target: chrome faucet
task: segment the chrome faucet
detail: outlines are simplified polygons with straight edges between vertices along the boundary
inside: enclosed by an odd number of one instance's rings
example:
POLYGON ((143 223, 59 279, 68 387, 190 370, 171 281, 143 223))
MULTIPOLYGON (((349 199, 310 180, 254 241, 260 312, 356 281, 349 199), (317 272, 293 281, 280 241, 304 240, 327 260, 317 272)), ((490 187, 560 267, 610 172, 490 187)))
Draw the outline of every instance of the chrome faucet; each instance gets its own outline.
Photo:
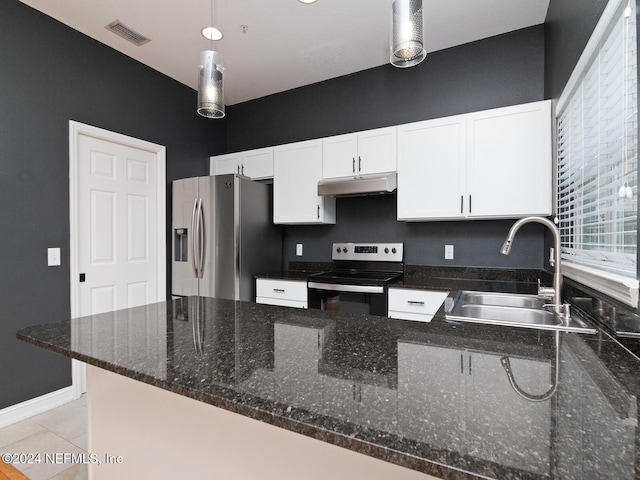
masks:
POLYGON ((560 234, 556 225, 551 221, 546 218, 533 216, 523 218, 515 222, 511 228, 505 241, 500 251, 503 255, 509 255, 511 248, 511 244, 516 233, 522 225, 533 222, 542 224, 546 226, 552 231, 554 239, 554 265, 553 288, 539 286, 539 295, 548 295, 553 297, 553 308, 558 314, 562 309, 562 278, 560 264, 560 234))

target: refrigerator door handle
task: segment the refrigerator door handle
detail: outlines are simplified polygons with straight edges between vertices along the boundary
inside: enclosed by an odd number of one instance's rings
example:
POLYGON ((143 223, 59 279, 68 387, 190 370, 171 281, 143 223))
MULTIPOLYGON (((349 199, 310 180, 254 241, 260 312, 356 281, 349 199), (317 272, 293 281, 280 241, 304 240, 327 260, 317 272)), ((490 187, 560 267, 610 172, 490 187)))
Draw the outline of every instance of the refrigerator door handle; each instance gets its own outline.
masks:
POLYGON ((199 258, 199 278, 202 279, 204 275, 205 262, 206 248, 206 240, 204 219, 203 204, 203 200, 199 198, 198 211, 198 224, 199 258))
POLYGON ((199 278, 198 265, 199 265, 198 258, 198 238, 196 225, 197 223, 198 199, 195 199, 192 212, 191 229, 192 234, 191 234, 192 264, 193 273, 196 278, 199 278))

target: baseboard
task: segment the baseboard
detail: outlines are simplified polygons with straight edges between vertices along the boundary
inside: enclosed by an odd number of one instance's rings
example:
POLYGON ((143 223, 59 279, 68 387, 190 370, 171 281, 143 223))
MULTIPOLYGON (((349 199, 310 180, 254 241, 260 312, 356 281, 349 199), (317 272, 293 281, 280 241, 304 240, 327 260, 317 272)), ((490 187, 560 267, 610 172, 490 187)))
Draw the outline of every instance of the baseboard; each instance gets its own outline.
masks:
POLYGON ((74 386, 70 386, 26 401, 0 410, 0 428, 23 420, 69 402, 75 399, 74 390, 74 386))

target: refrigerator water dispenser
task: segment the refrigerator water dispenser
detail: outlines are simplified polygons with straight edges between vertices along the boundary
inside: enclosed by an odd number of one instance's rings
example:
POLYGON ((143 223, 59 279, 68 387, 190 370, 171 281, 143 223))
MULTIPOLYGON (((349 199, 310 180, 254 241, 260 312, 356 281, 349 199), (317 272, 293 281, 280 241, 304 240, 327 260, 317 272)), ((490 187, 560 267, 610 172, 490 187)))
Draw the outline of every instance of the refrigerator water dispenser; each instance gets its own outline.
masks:
POLYGON ((188 262, 188 229, 184 228, 175 228, 174 231, 174 261, 181 262, 188 262))

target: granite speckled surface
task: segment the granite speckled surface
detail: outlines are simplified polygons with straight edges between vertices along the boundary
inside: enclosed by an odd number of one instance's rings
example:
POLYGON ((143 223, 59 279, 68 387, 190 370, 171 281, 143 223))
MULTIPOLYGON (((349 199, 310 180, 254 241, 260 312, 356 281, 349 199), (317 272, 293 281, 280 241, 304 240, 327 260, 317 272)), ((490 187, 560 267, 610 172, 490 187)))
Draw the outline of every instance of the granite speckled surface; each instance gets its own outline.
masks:
POLYGON ((33 344, 152 385, 345 448, 446 479, 477 478, 520 479, 638 478, 638 397, 640 361, 603 332, 592 335, 446 322, 441 312, 428 324, 371 316, 298 309, 196 297, 22 329, 17 337, 33 344), (512 373, 510 379, 501 363, 508 357, 512 373), (535 396, 546 396, 546 400, 534 401, 535 396))

